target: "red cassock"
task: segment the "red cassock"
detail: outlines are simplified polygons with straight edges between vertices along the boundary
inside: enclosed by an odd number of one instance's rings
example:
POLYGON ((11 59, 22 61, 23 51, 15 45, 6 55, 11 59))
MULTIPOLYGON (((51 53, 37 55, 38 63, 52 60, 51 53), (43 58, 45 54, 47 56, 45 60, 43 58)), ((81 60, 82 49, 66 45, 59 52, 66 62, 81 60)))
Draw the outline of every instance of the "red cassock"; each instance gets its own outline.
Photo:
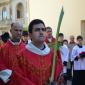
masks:
MULTIPOLYGON (((49 53, 46 55, 39 55, 32 52, 25 48, 25 49, 20 52, 18 56, 18 61, 19 59, 20 66, 24 73, 24 76, 29 80, 35 85, 47 85, 47 81, 48 81, 51 74, 52 61, 53 53, 53 49, 51 49, 49 53)), ((55 75, 55 79, 56 81, 58 77, 62 70, 62 63, 60 53, 58 50, 57 54, 56 63, 55 75)), ((30 83, 29 85, 31 85, 30 83)))
POLYGON ((13 45, 12 42, 8 41, 7 43, 0 48, 0 71, 7 69, 8 69, 12 70, 12 74, 9 81, 5 84, 5 83, 0 80, 0 85, 35 85, 33 84, 32 83, 31 81, 27 79, 23 76, 24 74, 21 70, 18 65, 17 59, 16 55, 17 56, 18 51, 22 50, 25 46, 22 42, 18 45, 13 45))
POLYGON ((48 45, 50 43, 55 44, 56 40, 52 35, 52 42, 49 42, 48 37, 47 39, 47 36, 45 41, 48 45))

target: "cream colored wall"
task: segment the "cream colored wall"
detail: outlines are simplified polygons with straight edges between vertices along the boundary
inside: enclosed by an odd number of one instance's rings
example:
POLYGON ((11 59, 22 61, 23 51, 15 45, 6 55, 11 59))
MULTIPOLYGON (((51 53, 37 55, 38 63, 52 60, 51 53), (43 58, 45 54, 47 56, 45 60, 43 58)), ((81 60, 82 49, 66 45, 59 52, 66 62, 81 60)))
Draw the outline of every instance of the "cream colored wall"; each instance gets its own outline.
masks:
POLYGON ((65 32, 65 37, 68 38, 70 34, 71 35, 75 35, 76 36, 81 34, 81 20, 85 20, 85 0, 64 0, 64 7, 65 13, 62 25, 61 30, 64 34, 65 32))
POLYGON ((66 38, 68 39, 70 35, 74 35, 76 36, 80 34, 81 34, 81 20, 85 20, 85 0, 29 0, 30 12, 30 20, 37 18, 40 18, 44 20, 46 24, 46 26, 51 26, 53 29, 53 35, 55 35, 56 27, 57 27, 57 23, 59 15, 59 7, 58 9, 60 1, 63 1, 64 9, 65 12, 63 20, 61 27, 61 33, 62 31, 65 35, 65 39, 66 38))
MULTIPOLYGON (((56 30, 57 20, 57 15, 58 11, 57 13, 58 2, 57 1, 59 0, 29 0, 30 12, 30 20, 34 19, 39 18, 43 20, 44 20, 44 21, 46 25, 46 26, 50 26, 55 30, 56 30)), ((52 33, 55 34, 55 33, 56 32, 52 33)))

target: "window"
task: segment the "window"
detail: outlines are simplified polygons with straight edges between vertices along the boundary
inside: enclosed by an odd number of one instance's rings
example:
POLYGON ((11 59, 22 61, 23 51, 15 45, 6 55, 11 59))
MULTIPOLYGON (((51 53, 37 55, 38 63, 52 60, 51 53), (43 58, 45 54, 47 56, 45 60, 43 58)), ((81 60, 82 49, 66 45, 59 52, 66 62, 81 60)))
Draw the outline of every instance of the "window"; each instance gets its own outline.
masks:
POLYGON ((5 6, 2 10, 2 20, 7 19, 7 15, 8 15, 6 7, 5 6))
POLYGON ((23 6, 22 3, 19 3, 17 6, 17 7, 16 11, 17 15, 18 20, 19 18, 23 18, 24 14, 23 6))

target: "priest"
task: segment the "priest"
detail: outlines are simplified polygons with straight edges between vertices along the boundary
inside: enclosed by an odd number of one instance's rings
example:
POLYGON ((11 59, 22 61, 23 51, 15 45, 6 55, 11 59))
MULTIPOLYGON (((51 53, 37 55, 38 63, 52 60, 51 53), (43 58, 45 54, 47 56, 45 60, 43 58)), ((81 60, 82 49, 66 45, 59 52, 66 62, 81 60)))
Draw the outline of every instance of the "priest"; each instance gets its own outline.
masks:
POLYGON ((28 44, 26 46, 23 50, 19 52, 18 57, 18 63, 21 65, 19 65, 20 67, 23 71, 25 77, 29 80, 35 85, 56 85, 58 82, 58 78, 62 70, 62 65, 60 53, 58 50, 56 53, 56 63, 55 70, 54 81, 49 84, 49 80, 51 75, 52 61, 54 53, 53 49, 49 48, 47 44, 45 42, 46 34, 46 30, 45 25, 43 21, 39 19, 34 19, 36 20, 32 20, 30 23, 28 28, 30 37, 32 41, 28 44))
POLYGON ((23 76, 23 73, 19 67, 17 60, 17 55, 18 51, 19 51, 25 47, 25 45, 21 42, 22 30, 23 28, 21 24, 17 22, 13 23, 11 25, 10 34, 11 32, 11 37, 0 49, 0 85, 6 85, 4 84, 9 85, 32 85, 32 83, 27 79, 23 76))

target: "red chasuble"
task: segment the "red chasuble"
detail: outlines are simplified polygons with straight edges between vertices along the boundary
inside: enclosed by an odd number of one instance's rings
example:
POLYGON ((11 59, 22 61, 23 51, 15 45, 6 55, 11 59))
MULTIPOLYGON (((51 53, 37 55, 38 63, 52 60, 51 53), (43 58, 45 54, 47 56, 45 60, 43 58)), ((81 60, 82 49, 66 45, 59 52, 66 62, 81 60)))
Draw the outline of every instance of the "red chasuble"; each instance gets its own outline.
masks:
MULTIPOLYGON (((21 69, 23 70, 24 74, 24 76, 28 78, 34 85, 47 85, 47 82, 51 74, 52 61, 53 53, 53 49, 51 49, 49 53, 46 55, 39 55, 31 51, 26 48, 20 52, 18 56, 19 61, 21 69)), ((58 77, 62 70, 62 63, 60 55, 60 54, 59 50, 57 53, 57 57, 58 59, 56 61, 56 66, 55 75, 55 79, 56 81, 58 77)), ((31 85, 30 83, 29 85, 31 85)))
MULTIPOLYGON (((31 80, 26 79, 23 75, 23 73, 20 69, 17 63, 17 59, 16 54, 17 56, 18 51, 22 50, 25 46, 21 41, 18 45, 14 45, 11 41, 8 41, 0 50, 0 61, 3 61, 1 62, 0 63, 0 71, 7 69, 13 70, 12 71, 12 75, 10 76, 10 80, 6 83, 6 85, 34 85, 29 81, 31 80)), ((5 84, 5 83, 0 80, 0 85, 5 85, 5 84)))

